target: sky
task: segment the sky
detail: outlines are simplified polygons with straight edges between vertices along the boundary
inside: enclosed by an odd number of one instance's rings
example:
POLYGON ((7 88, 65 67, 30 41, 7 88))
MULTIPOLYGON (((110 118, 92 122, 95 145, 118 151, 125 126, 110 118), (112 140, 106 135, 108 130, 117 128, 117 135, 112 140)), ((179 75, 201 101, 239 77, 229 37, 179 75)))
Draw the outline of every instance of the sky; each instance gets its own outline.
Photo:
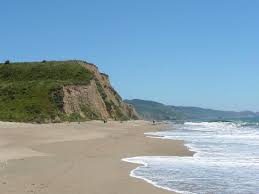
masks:
POLYGON ((136 98, 149 100, 153 100, 172 105, 197 106, 225 110, 248 110, 259 111, 259 0, 137 0, 41 0, 0 0, 0 61, 31 61, 52 60, 80 59, 97 64, 100 70, 110 75, 111 83, 124 99, 132 99, 136 98))

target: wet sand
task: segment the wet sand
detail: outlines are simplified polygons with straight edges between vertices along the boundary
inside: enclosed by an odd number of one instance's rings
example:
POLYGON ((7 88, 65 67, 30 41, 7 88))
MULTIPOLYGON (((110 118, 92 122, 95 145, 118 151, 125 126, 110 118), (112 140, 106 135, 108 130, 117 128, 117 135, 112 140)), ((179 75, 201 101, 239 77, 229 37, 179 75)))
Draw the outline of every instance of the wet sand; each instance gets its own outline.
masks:
POLYGON ((90 121, 92 122, 76 123, 48 124, 39 125, 33 124, 7 123, 0 122, 0 194, 26 194, 30 193, 35 194, 159 194, 174 193, 157 188, 140 179, 137 179, 129 176, 130 171, 137 167, 137 165, 124 162, 120 159, 131 157, 140 156, 166 156, 175 155, 180 156, 193 155, 184 145, 182 141, 163 140, 155 138, 151 138, 145 137, 144 133, 158 130, 167 126, 165 125, 154 125, 145 121, 131 121, 123 123, 112 121, 105 124, 99 121, 90 121))

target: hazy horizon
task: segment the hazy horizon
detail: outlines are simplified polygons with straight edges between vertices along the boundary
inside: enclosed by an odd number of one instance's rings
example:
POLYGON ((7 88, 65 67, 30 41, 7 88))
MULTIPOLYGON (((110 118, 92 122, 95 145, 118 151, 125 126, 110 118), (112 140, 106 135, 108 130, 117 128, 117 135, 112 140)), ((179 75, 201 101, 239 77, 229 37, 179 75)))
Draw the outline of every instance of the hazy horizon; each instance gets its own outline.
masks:
POLYGON ((124 99, 140 99, 157 101, 166 104, 180 106, 191 106, 221 110, 244 111, 249 110, 259 112, 259 90, 258 86, 259 80, 259 36, 259 2, 255 0, 248 1, 240 0, 236 1, 232 0, 226 1, 222 0, 211 2, 203 0, 189 2, 164 0, 162 4, 157 1, 121 1, 117 0, 107 1, 88 1, 78 0, 74 1, 48 0, 37 2, 30 0, 24 2, 16 0, 0 2, 2 9, 0 16, 2 27, 0 34, 0 61, 30 61, 53 60, 80 59, 97 64, 101 71, 110 75, 112 84, 118 91, 124 99))

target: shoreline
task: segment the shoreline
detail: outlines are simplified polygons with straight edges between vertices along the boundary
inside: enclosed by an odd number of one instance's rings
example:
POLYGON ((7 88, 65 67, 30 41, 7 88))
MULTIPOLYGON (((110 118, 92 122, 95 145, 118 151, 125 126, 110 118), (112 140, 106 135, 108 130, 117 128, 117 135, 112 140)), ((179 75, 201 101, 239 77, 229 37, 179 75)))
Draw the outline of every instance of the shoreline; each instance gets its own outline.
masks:
POLYGON ((163 140, 155 138, 149 138, 143 133, 157 131, 167 126, 165 125, 153 125, 149 122, 145 121, 131 121, 122 123, 113 121, 104 124, 98 121, 92 121, 79 124, 75 123, 49 124, 35 125, 35 124, 5 123, 0 122, 0 143, 0 152, 5 149, 5 156, 9 163, 5 167, 0 169, 0 193, 9 194, 19 194, 38 193, 55 194, 59 193, 66 194, 77 193, 81 194, 90 193, 100 194, 104 193, 111 194, 118 193, 130 194, 137 193, 160 194, 173 193, 154 186, 141 179, 131 177, 129 173, 141 165, 122 161, 123 158, 129 158, 139 156, 191 156, 193 153, 185 146, 183 141, 173 140, 163 140))
MULTIPOLYGON (((134 172, 141 168, 142 167, 148 167, 148 163, 145 162, 140 159, 140 160, 135 161, 131 161, 132 158, 133 160, 138 158, 147 157, 145 156, 136 156, 138 157, 124 158, 123 157, 122 161, 133 164, 136 164, 137 166, 136 168, 130 171, 130 176, 137 179, 143 180, 147 183, 153 185, 153 186, 163 190, 170 191, 168 192, 177 194, 182 192, 183 191, 174 190, 168 187, 164 187, 159 185, 159 184, 148 179, 144 177, 135 175, 134 172)), ((166 138, 163 136, 148 134, 151 132, 146 132, 148 133, 144 133, 144 134, 146 138, 150 138, 171 141, 182 141, 184 147, 185 146, 191 153, 184 156, 180 156, 180 157, 184 157, 189 156, 194 157, 194 156, 197 152, 190 147, 184 140, 178 140, 167 138, 166 138)), ((172 128, 167 128, 167 127, 171 125, 168 123, 158 123, 165 127, 165 129, 163 129, 163 131, 170 130, 172 128)), ((151 156, 156 158, 159 157, 167 157, 169 156, 159 156, 155 155, 157 156, 151 156)), ((150 133, 162 131, 161 130, 161 129, 157 129, 159 130, 153 131, 150 133)), ((176 156, 174 155, 170 155, 169 157, 172 156, 176 156)))

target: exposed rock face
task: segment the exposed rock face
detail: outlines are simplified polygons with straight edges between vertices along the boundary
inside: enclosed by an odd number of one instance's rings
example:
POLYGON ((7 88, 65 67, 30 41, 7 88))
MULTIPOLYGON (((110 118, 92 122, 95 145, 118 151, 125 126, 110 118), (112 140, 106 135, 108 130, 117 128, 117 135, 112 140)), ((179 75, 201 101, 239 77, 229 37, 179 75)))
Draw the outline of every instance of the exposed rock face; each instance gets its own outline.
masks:
POLYGON ((90 84, 91 85, 83 86, 64 86, 63 89, 64 96, 63 100, 64 102, 64 106, 63 108, 65 113, 70 115, 73 114, 80 114, 81 117, 85 118, 85 117, 94 119, 99 118, 108 118, 110 114, 108 114, 104 103, 101 97, 98 92, 96 84, 94 80, 92 80, 90 84))
POLYGON ((72 61, 79 64, 85 68, 89 71, 94 75, 89 85, 71 85, 63 87, 63 101, 64 103, 63 110, 67 115, 76 114, 80 114, 81 118, 96 119, 113 119, 117 120, 138 119, 139 117, 133 107, 123 102, 122 99, 116 91, 112 87, 110 83, 108 75, 99 72, 98 68, 94 65, 81 61, 72 61))
POLYGON ((94 65, 83 61, 69 60, 71 61, 53 61, 31 62, 22 62, 6 64, 0 64, 0 121, 24 122, 41 123, 71 121, 82 121, 96 119, 112 119, 119 120, 138 119, 137 113, 131 106, 124 103, 118 93, 111 86, 108 75, 99 72, 98 68, 94 65))

